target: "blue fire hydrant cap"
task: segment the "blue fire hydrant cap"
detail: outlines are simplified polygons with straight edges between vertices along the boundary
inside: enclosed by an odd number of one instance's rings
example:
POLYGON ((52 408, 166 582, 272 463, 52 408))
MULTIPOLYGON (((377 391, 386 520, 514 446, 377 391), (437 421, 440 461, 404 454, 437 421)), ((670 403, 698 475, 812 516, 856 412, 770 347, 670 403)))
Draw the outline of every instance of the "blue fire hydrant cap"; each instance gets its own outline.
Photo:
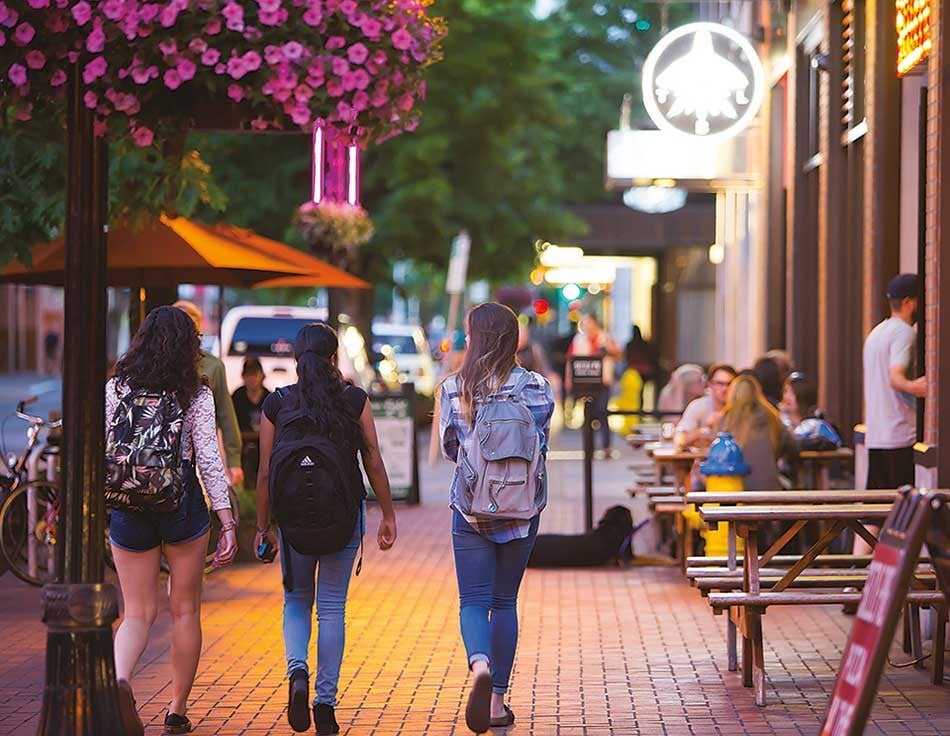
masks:
POLYGON ((710 447, 706 461, 702 463, 699 469, 700 473, 707 476, 745 476, 751 472, 751 468, 745 461, 740 447, 729 432, 720 432, 710 447))

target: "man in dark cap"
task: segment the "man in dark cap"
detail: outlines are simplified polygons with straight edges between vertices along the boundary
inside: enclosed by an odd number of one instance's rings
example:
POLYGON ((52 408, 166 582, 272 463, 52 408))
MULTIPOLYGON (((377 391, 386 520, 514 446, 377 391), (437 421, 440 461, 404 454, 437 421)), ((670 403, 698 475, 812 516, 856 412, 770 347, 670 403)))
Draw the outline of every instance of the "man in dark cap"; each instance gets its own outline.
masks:
POLYGON ((866 446, 868 450, 867 489, 895 489, 905 484, 913 484, 915 479, 913 446, 916 441, 916 399, 926 395, 926 380, 924 376, 914 378, 914 368, 919 282, 917 274, 900 274, 889 282, 886 293, 892 314, 872 330, 865 342, 863 351, 866 446))

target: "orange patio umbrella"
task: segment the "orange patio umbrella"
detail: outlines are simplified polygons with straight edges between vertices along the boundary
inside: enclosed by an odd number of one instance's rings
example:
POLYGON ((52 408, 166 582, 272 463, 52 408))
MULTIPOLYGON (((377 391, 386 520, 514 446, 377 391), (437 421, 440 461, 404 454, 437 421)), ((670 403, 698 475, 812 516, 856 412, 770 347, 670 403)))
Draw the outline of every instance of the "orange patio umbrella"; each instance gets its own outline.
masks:
MULTIPOLYGON (((163 215, 138 228, 120 226, 109 232, 107 251, 107 278, 109 285, 146 288, 175 286, 186 283, 247 287, 289 277, 305 279, 305 285, 350 288, 368 288, 369 284, 318 259, 284 244, 262 237, 251 231, 224 224, 206 226, 181 217, 174 218, 163 215)), ((65 242, 63 237, 33 247, 31 267, 16 260, 0 271, 0 282, 63 285, 65 264, 65 242)))

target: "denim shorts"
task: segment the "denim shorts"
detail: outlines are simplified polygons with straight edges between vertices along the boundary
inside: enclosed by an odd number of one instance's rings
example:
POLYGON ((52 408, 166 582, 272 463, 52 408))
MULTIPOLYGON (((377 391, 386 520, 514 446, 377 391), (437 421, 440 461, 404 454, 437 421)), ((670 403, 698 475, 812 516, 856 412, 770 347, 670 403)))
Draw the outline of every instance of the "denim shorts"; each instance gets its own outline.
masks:
POLYGON ((110 542, 118 548, 133 552, 144 552, 166 544, 181 544, 196 540, 210 529, 210 516, 203 492, 191 463, 184 463, 184 493, 178 510, 171 512, 140 512, 115 509, 111 512, 110 525, 110 542))

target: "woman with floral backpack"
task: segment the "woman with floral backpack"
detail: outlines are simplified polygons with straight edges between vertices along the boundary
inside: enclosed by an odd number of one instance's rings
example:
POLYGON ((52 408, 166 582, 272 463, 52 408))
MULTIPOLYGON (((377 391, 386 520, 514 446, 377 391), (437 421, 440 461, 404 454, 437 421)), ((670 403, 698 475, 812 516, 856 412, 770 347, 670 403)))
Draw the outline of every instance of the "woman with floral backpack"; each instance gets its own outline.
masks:
POLYGON ((164 724, 164 734, 186 734, 192 730, 185 711, 201 653, 200 601, 210 526, 209 513, 196 470, 210 496, 212 509, 222 524, 213 565, 220 566, 232 563, 237 551, 236 529, 228 494, 228 479, 219 454, 212 394, 199 375, 200 339, 194 323, 181 309, 166 306, 151 311, 137 332, 127 353, 118 360, 114 377, 106 384, 106 503, 111 507, 110 540, 124 605, 123 620, 116 633, 114 648, 120 707, 125 735, 140 736, 144 732, 129 683, 145 647, 158 610, 159 569, 162 553, 169 563, 169 604, 172 622, 172 697, 164 724))

